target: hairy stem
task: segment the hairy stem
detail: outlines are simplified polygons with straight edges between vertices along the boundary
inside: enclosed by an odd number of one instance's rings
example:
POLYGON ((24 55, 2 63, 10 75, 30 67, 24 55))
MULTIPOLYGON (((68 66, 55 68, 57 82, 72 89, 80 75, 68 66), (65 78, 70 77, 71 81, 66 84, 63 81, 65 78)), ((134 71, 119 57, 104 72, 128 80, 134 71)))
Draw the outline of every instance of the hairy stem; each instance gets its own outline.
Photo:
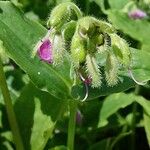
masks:
POLYGON ((70 110, 69 124, 68 127, 68 133, 67 146, 69 150, 74 150, 74 144, 75 132, 76 118, 77 104, 78 103, 74 100, 70 100, 69 106, 70 110))
POLYGON ((5 75, 3 69, 3 67, 2 62, 0 57, 0 86, 3 96, 6 108, 7 113, 10 126, 13 136, 16 147, 16 150, 24 150, 23 144, 19 130, 18 125, 16 119, 16 117, 14 112, 12 103, 11 99, 7 85, 5 75))

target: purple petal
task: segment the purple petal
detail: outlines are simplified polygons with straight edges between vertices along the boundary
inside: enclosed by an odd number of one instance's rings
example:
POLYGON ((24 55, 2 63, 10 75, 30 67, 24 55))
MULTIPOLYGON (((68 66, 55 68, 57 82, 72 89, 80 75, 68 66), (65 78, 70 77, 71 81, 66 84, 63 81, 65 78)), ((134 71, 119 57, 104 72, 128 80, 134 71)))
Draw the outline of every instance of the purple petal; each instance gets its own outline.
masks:
POLYGON ((76 122, 79 126, 80 125, 82 124, 83 116, 80 111, 81 110, 77 110, 76 117, 76 122))
POLYGON ((128 16, 133 19, 141 19, 147 16, 147 14, 143 11, 139 9, 135 9, 137 10, 134 10, 128 13, 128 16))
POLYGON ((90 84, 92 83, 92 78, 91 77, 87 77, 84 82, 89 85, 90 84))
POLYGON ((40 46, 38 50, 38 54, 41 60, 45 61, 49 63, 52 63, 52 58, 53 60, 52 53, 52 45, 49 39, 45 39, 41 45, 40 46))

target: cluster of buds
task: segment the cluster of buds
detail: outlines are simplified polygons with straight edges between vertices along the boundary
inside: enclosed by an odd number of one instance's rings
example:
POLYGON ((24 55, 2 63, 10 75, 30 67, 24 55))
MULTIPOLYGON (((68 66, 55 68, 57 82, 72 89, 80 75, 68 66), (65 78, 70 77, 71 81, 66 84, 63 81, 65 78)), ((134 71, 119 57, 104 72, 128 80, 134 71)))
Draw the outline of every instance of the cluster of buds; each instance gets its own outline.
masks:
POLYGON ((74 3, 69 2, 63 3, 55 7, 51 13, 47 23, 49 30, 45 37, 36 44, 35 50, 39 56, 40 59, 48 63, 56 65, 63 61, 64 56, 67 52, 70 57, 74 72, 76 74, 75 79, 77 78, 81 80, 85 85, 87 91, 84 100, 88 97, 88 87, 89 85, 94 88, 100 88, 102 83, 102 79, 105 78, 108 86, 115 86, 118 82, 118 73, 119 69, 123 67, 125 68, 129 68, 131 58, 130 51, 129 47, 125 40, 118 36, 114 28, 110 23, 96 19, 96 18, 88 16, 83 17, 81 11, 74 3), (103 55, 105 61, 103 65, 99 63, 99 60, 97 59, 97 55, 103 55), (104 72, 104 74, 101 73, 104 72))

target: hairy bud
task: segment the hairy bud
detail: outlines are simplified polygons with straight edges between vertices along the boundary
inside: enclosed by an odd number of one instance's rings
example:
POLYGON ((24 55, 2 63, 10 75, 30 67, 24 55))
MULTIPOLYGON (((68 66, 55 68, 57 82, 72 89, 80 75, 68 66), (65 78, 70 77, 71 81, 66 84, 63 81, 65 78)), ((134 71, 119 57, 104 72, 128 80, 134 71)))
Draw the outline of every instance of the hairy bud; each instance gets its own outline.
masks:
POLYGON ((126 67, 128 67, 130 63, 131 55, 129 47, 125 40, 120 37, 116 34, 112 34, 110 35, 111 39, 111 43, 113 51, 115 55, 120 62, 122 64, 126 67))
POLYGON ((60 30, 63 25, 68 22, 72 20, 76 20, 82 16, 80 9, 73 3, 69 2, 65 2, 67 3, 62 3, 55 7, 52 11, 50 15, 50 19, 49 17, 47 24, 49 28, 55 28, 56 30, 60 30))
POLYGON ((91 83, 93 88, 96 88, 101 86, 101 79, 102 79, 98 64, 97 63, 94 57, 93 57, 88 54, 86 57, 86 66, 88 75, 91 77, 92 81, 92 83, 91 83))
POLYGON ((117 74, 118 72, 118 63, 114 55, 110 53, 109 52, 107 56, 105 70, 106 80, 109 86, 112 86, 117 84, 118 80, 117 74))

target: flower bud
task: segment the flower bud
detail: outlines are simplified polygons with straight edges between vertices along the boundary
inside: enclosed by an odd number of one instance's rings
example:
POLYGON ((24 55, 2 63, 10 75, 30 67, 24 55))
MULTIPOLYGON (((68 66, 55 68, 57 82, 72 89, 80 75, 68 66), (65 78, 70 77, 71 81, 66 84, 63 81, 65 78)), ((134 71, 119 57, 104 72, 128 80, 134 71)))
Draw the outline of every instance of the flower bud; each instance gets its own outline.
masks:
POLYGON ((126 67, 128 67, 130 63, 131 55, 129 47, 125 40, 120 37, 116 34, 110 34, 111 40, 112 49, 115 55, 120 62, 122 64, 126 67))
POLYGON ((72 20, 76 20, 82 16, 80 9, 73 3, 69 2, 65 2, 67 3, 62 3, 55 7, 52 11, 50 15, 50 18, 49 18, 47 23, 48 27, 53 28, 57 29, 55 30, 60 30, 63 25, 68 22, 72 20))
POLYGON ((100 32, 110 34, 111 33, 115 33, 115 29, 110 23, 103 21, 98 20, 97 27, 98 25, 99 29, 100 32))
POLYGON ((82 115, 80 110, 78 108, 76 115, 76 123, 79 125, 81 125, 83 120, 83 115, 82 115))
POLYGON ((96 42, 96 48, 98 52, 98 53, 102 53, 107 51, 109 46, 111 46, 109 44, 109 40, 107 34, 106 33, 104 34, 100 34, 97 39, 96 42))
POLYGON ((96 25, 96 19, 92 17, 88 16, 86 17, 84 17, 79 20, 77 24, 77 29, 81 37, 85 38, 93 36, 95 34, 96 28, 95 23, 96 25))
POLYGON ((84 62, 85 62, 86 58, 86 53, 87 53, 84 40, 79 36, 77 32, 76 32, 72 39, 71 46, 71 54, 73 63, 75 68, 79 68, 79 65, 84 62))
POLYGON ((66 43, 67 45, 69 41, 70 42, 75 32, 76 26, 76 21, 71 21, 67 23, 63 26, 62 31, 62 36, 64 40, 66 43))
POLYGON ((53 44, 52 42, 53 46, 53 64, 56 65, 61 64, 59 63, 63 62, 63 58, 65 53, 64 44, 64 42, 61 36, 62 35, 56 34, 55 34, 53 38, 53 44))
POLYGON ((112 86, 117 84, 118 80, 117 74, 118 72, 118 63, 114 55, 109 53, 108 54, 107 56, 105 70, 106 80, 109 86, 112 86))
POLYGON ((98 64, 97 63, 94 57, 88 54, 87 53, 86 60, 86 66, 88 75, 91 77, 92 81, 91 86, 94 88, 100 87, 101 85, 101 79, 102 79, 98 64))

